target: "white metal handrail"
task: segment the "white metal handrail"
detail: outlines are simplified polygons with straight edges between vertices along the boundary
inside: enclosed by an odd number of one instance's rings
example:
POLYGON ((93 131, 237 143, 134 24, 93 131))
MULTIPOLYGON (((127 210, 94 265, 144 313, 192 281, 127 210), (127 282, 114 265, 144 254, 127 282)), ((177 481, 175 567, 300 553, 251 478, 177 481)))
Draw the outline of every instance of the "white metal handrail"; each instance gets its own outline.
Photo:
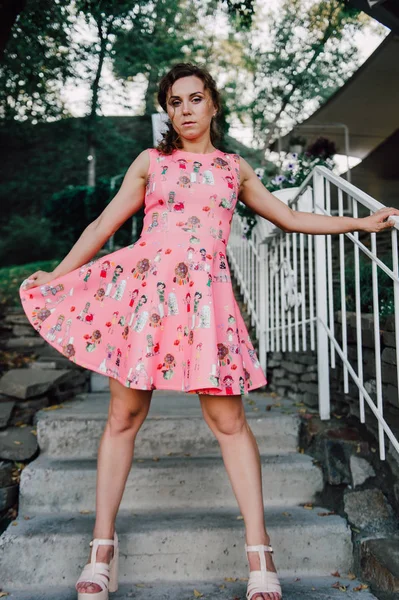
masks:
MULTIPOLYGON (((385 434, 399 454, 399 443, 384 417, 378 277, 378 268, 390 278, 393 288, 396 353, 396 376, 399 383, 399 297, 398 240, 399 218, 395 218, 395 227, 388 233, 392 255, 392 269, 377 255, 377 234, 370 233, 370 248, 359 239, 359 232, 338 235, 338 244, 333 244, 333 236, 284 232, 265 219, 259 217, 248 241, 244 234, 244 221, 235 212, 227 252, 230 266, 238 282, 259 342, 259 359, 264 370, 267 366, 267 354, 272 351, 298 351, 317 350, 318 389, 320 419, 330 419, 330 367, 335 369, 337 356, 342 362, 344 393, 349 393, 349 376, 358 389, 361 423, 365 422, 365 401, 378 421, 380 457, 385 460, 385 434), (361 313, 360 253, 371 261, 373 310, 372 314, 374 338, 376 402, 371 396, 364 383, 361 313), (353 253, 355 275, 355 308, 357 365, 352 364, 348 354, 348 318, 346 304, 346 281, 345 270, 347 258, 353 253), (341 335, 339 340, 335 322, 334 275, 338 277, 341 318, 341 335), (334 273, 334 259, 338 260, 338 267, 334 273)), ((324 167, 316 167, 299 188, 279 191, 274 194, 289 204, 292 209, 323 214, 349 214, 354 217, 375 212, 384 205, 324 167)))

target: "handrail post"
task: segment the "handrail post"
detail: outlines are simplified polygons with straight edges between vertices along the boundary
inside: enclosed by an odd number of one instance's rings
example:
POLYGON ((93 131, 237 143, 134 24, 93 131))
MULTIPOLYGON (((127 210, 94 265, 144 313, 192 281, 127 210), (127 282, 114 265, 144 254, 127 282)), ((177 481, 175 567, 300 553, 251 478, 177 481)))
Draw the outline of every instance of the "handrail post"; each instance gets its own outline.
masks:
POLYGON ((258 247, 259 251, 259 258, 260 262, 259 269, 259 305, 258 309, 260 309, 259 320, 259 360, 262 368, 266 374, 267 362, 267 353, 268 349, 266 343, 267 312, 269 309, 267 298, 267 275, 269 267, 267 259, 267 249, 265 241, 263 240, 258 247))
MULTIPOLYGON (((326 235, 321 235, 317 234, 315 237, 315 273, 316 295, 316 314, 317 320, 316 325, 317 347, 318 388, 319 408, 319 412, 321 420, 326 420, 330 419, 330 392, 329 369, 329 356, 328 335, 324 325, 327 325, 327 279, 326 246, 326 235)), ((325 209, 325 189, 324 180, 322 174, 316 169, 314 173, 313 198, 314 213, 323 214, 322 209, 325 209)))

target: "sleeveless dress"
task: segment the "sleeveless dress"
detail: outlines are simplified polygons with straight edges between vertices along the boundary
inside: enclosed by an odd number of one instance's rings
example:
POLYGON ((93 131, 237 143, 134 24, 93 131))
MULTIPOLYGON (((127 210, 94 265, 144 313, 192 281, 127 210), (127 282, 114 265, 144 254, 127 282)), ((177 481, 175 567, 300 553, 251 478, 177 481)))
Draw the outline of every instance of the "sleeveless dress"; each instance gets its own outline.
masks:
POLYGON ((48 343, 69 359, 85 368, 116 379, 126 387, 149 390, 158 389, 217 395, 244 394, 267 383, 233 293, 226 250, 239 187, 239 156, 218 150, 205 154, 176 150, 170 155, 164 155, 154 148, 149 148, 150 164, 146 184, 143 228, 139 239, 134 243, 88 263, 44 285, 24 290, 21 283, 19 290, 22 305, 31 324, 48 343))

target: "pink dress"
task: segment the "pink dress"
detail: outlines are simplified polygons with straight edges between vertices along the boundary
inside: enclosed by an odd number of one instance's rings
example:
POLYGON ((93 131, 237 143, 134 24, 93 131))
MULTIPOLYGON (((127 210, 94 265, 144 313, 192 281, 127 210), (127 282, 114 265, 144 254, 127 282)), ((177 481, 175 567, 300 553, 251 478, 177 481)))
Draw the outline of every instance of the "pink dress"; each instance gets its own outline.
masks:
POLYGON ((135 243, 96 259, 42 286, 20 291, 22 305, 31 324, 47 342, 72 361, 88 369, 116 379, 127 387, 150 390, 161 389, 218 395, 244 394, 267 383, 233 293, 226 251, 239 185, 239 156, 218 150, 205 154, 177 150, 166 156, 153 148, 148 150, 150 158, 145 197, 145 214, 141 236, 135 243))

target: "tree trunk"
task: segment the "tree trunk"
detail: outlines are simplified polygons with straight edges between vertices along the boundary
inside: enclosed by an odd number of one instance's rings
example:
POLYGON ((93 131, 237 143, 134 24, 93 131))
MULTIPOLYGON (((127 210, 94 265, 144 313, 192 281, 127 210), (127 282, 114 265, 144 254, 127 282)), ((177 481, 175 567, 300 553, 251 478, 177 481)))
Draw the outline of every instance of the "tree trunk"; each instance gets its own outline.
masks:
POLYGON ((87 120, 87 142, 88 156, 93 157, 88 162, 87 185, 92 186, 96 186, 96 136, 97 114, 100 81, 106 53, 106 48, 108 37, 112 29, 114 18, 109 22, 105 31, 103 31, 103 20, 101 14, 98 17, 97 24, 100 41, 100 48, 99 59, 95 77, 91 88, 92 92, 91 106, 90 113, 87 120))

